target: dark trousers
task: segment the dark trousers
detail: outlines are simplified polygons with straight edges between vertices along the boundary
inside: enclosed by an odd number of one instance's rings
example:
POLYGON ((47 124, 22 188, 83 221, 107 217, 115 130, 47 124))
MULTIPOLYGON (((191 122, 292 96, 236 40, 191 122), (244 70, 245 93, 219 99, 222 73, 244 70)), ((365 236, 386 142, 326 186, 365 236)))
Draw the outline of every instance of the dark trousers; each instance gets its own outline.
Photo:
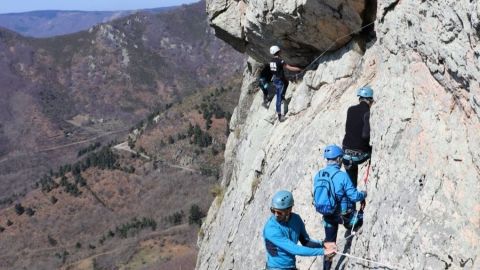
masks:
MULTIPOLYGON (((347 230, 351 230, 353 225, 353 230, 356 231, 362 226, 363 222, 363 211, 359 210, 361 211, 356 215, 356 211, 351 212, 345 215, 333 216, 323 216, 324 221, 325 237, 324 242, 336 242, 337 238, 338 230, 340 224, 343 224, 347 230), (354 221, 352 220, 357 219, 354 221)), ((324 255, 323 270, 330 270, 333 262, 333 258, 334 257, 330 258, 324 255)))
MULTIPOLYGON (((331 226, 325 227, 325 238, 324 242, 336 242, 338 230, 338 224, 331 224, 331 226)), ((333 258, 330 258, 326 256, 324 256, 323 269, 326 270, 330 270, 333 262, 333 258)))
POLYGON ((284 89, 284 84, 282 80, 280 79, 276 79, 275 78, 274 83, 276 90, 276 112, 279 114, 281 114, 281 107, 282 97, 284 89))
POLYGON ((357 164, 353 164, 346 168, 345 168, 347 173, 349 176, 355 188, 356 186, 357 188, 358 174, 358 166, 357 164))
POLYGON ((282 95, 282 100, 285 100, 286 91, 289 85, 289 81, 286 79, 284 79, 283 82, 284 85, 282 95))

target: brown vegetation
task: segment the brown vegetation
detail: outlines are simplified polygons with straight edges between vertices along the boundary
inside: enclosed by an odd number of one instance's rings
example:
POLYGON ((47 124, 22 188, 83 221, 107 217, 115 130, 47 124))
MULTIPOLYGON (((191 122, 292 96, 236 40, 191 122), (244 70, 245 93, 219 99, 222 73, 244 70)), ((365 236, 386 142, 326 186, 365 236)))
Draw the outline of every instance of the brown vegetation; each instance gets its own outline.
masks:
POLYGON ((189 24, 196 24, 192 30, 206 29, 204 6, 198 4, 184 8, 164 19, 150 15, 137 15, 112 23, 113 27, 96 27, 93 31, 47 40, 27 40, 13 35, 0 35, 0 51, 8 51, 14 62, 21 63, 12 74, 1 73, 12 69, 0 69, 0 83, 14 78, 21 82, 16 89, 1 89, 0 108, 5 125, 0 127, 0 227, 0 269, 38 268, 43 269, 101 269, 147 267, 151 269, 192 269, 195 261, 198 225, 213 199, 209 192, 220 176, 228 121, 239 96, 240 75, 228 68, 216 71, 207 68, 229 61, 241 67, 241 58, 209 35, 205 38, 177 29, 187 29, 189 24), (132 152, 114 149, 110 143, 127 141, 126 133, 109 133, 113 130, 138 130, 129 142, 132 152), (123 67, 122 48, 128 48, 131 69, 123 67), (159 47, 151 41, 170 37, 169 46, 159 47), (177 62, 188 63, 186 70, 172 64, 177 62), (173 44, 188 46, 178 51, 173 49, 173 44), (125 40, 109 40, 110 34, 125 40), (148 41, 142 41, 142 34, 149 36, 148 41), (191 53, 197 50, 201 56, 191 53), (169 36, 168 31, 177 33, 169 36))

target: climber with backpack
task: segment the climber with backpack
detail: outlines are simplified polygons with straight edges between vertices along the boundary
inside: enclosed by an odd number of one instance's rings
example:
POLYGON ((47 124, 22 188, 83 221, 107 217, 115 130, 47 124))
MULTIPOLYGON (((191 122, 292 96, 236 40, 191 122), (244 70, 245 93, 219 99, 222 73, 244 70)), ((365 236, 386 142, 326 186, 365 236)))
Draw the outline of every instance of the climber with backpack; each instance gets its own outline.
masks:
POLYGON ((295 72, 300 72, 301 68, 297 67, 287 64, 284 60, 280 58, 280 51, 281 53, 280 47, 275 45, 270 47, 270 54, 274 56, 269 63, 271 72, 273 73, 273 79, 272 79, 276 89, 276 113, 277 111, 279 121, 283 121, 281 109, 281 103, 285 96, 286 88, 288 81, 285 76, 284 72, 284 68, 290 71, 295 72))
POLYGON ((263 106, 267 108, 268 108, 268 104, 270 100, 269 97, 269 88, 271 84, 273 73, 271 72, 269 62, 262 67, 259 77, 258 82, 259 87, 263 93, 263 106))
MULTIPOLYGON (((357 231, 363 223, 363 210, 365 206, 366 191, 358 191, 354 186, 347 173, 341 171, 342 161, 344 153, 342 149, 336 145, 328 145, 324 150, 324 157, 327 161, 327 166, 318 172, 315 176, 313 182, 313 194, 314 204, 316 211, 323 215, 323 223, 325 231, 325 237, 324 244, 336 242, 339 225, 340 223, 348 230, 357 231), (361 201, 361 208, 358 213, 355 209, 355 203, 361 201)), ((332 266, 333 256, 325 256, 323 270, 329 270, 332 266)))
POLYGON ((373 89, 369 86, 365 86, 358 89, 357 94, 359 98, 359 104, 349 107, 347 114, 345 129, 345 135, 342 143, 345 154, 343 158, 346 171, 350 177, 355 187, 357 186, 358 170, 358 165, 363 163, 371 157, 372 148, 370 144, 370 125, 369 121, 370 117, 370 107, 374 104, 373 93, 373 89))
POLYGON ((270 209, 272 215, 268 220, 264 227, 263 234, 267 255, 266 270, 296 270, 296 262, 295 255, 304 256, 331 255, 336 252, 332 244, 324 247, 322 242, 311 239, 306 231, 304 223, 299 215, 292 212, 294 201, 292 193, 288 191, 281 190, 274 195, 271 202, 270 209), (299 241, 303 246, 296 245, 299 241))

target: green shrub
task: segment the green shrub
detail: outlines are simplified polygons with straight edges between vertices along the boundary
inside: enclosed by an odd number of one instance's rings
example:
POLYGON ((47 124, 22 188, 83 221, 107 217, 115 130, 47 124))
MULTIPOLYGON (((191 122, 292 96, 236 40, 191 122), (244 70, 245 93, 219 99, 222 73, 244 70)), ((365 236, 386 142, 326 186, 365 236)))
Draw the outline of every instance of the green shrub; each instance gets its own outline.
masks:
POLYGON ((151 228, 153 232, 156 228, 157 224, 154 219, 150 218, 145 218, 145 217, 141 219, 134 218, 129 222, 116 227, 115 231, 118 236, 119 234, 120 238, 126 238, 130 235, 134 235, 138 233, 139 231, 147 228, 151 228))
POLYGON ((81 187, 85 186, 87 183, 85 178, 80 174, 77 174, 74 176, 75 180, 75 184, 79 185, 81 187))
POLYGON ((205 216, 205 215, 202 211, 198 205, 194 204, 190 207, 189 222, 189 224, 196 224, 199 226, 201 226, 203 216, 204 218, 205 216))
POLYGON ((212 138, 209 134, 208 132, 204 132, 198 125, 195 125, 192 132, 193 134, 193 143, 201 147, 208 147, 212 142, 212 138))
POLYGON ((51 196, 50 200, 52 204, 55 204, 58 200, 55 196, 51 196))
POLYGON ((52 246, 56 246, 58 242, 54 238, 49 235, 48 234, 47 240, 48 238, 48 243, 52 246))
POLYGON ((69 254, 68 252, 64 250, 62 253, 56 253, 55 256, 60 259, 61 259, 62 263, 65 263, 67 258, 69 254))
POLYGON ((209 166, 210 165, 202 164, 200 168, 200 171, 202 175, 211 176, 215 176, 217 179, 219 176, 219 172, 218 168, 209 166))
POLYGON ((176 212, 171 215, 167 216, 166 221, 171 224, 174 225, 178 225, 182 223, 184 215, 185 215, 183 211, 184 210, 181 210, 176 212))
POLYGON ((15 205, 15 211, 17 215, 21 215, 25 212, 25 208, 19 203, 15 205))
POLYGON ((101 144, 100 142, 96 142, 89 145, 88 147, 80 149, 77 153, 77 157, 79 157, 85 154, 86 153, 91 152, 95 150, 101 146, 101 144))
POLYGON ((52 177, 48 175, 44 175, 40 180, 39 182, 41 187, 41 189, 43 192, 47 192, 47 193, 56 188, 59 186, 52 178, 52 177))

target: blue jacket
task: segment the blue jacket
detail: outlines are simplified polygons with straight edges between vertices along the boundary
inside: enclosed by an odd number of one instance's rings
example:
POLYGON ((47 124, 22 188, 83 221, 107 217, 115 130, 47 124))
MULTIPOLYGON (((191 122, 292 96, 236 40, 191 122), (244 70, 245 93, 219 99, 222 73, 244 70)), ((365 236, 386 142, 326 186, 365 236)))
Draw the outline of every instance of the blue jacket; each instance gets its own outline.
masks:
POLYGON ((295 268, 296 266, 295 255, 304 256, 315 256, 324 254, 323 243, 310 239, 306 231, 304 223, 298 214, 291 213, 290 219, 286 222, 278 222, 273 215, 270 217, 264 227, 263 233, 267 254, 267 267, 274 268, 295 268), (300 241, 303 246, 296 245, 300 241))
POLYGON ((314 183, 313 190, 315 190, 315 184, 323 171, 327 171, 330 175, 334 175, 333 180, 333 184, 336 196, 337 201, 340 201, 340 211, 342 215, 348 212, 348 210, 355 210, 355 202, 361 201, 365 199, 365 193, 357 190, 353 185, 351 180, 347 173, 340 170, 340 165, 336 164, 328 164, 325 168, 321 170, 315 175, 314 179, 314 183), (340 171, 337 173, 335 172, 340 171))

